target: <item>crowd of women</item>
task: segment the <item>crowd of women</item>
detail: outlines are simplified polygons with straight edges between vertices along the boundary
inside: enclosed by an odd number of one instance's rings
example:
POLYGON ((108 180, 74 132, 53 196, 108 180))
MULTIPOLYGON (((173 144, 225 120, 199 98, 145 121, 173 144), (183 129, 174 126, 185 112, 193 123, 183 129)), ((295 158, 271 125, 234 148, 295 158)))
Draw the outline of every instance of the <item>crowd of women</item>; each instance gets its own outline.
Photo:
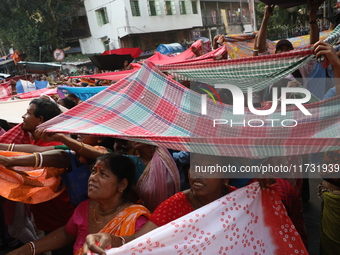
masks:
MULTIPOLYGON (((15 166, 26 166, 35 168, 52 167, 62 169, 62 185, 56 196, 47 201, 29 205, 2 198, 1 205, 8 233, 22 243, 21 247, 9 253, 33 255, 50 251, 54 254, 86 254, 90 251, 100 254, 105 254, 105 249, 123 245, 149 232, 208 204, 244 186, 257 181, 262 188, 269 187, 278 193, 289 217, 295 226, 305 245, 307 246, 307 237, 302 214, 302 191, 297 182, 277 178, 267 179, 234 179, 230 176, 213 178, 205 174, 191 176, 189 169, 197 163, 207 165, 219 163, 223 157, 193 154, 188 152, 171 150, 162 147, 136 142, 107 137, 66 135, 61 133, 48 133, 37 127, 42 123, 62 113, 57 103, 52 100, 41 98, 32 100, 23 116, 23 123, 3 132, 0 138, 0 150, 23 152, 27 153, 20 156, 0 156, 0 164, 9 169, 15 166), (39 239, 37 235, 41 230, 45 236, 39 239)), ((322 254, 337 254, 340 244, 340 240, 337 233, 340 220, 338 207, 340 186, 338 177, 326 173, 319 192, 324 198, 323 206, 321 245, 322 254)), ((332 67, 334 77, 340 79, 340 60, 332 45, 318 40, 316 21, 316 14, 321 2, 312 2, 310 11, 311 39, 316 57, 324 56, 332 67)), ((268 20, 273 10, 273 6, 267 6, 261 28, 255 41, 254 55, 269 54, 265 43, 268 20)), ((276 54, 293 50, 293 46, 285 39, 276 44, 276 54)), ((339 164, 339 152, 328 152, 324 160, 330 164, 339 164)), ((315 60, 299 71, 299 78, 308 76, 316 64, 315 60)), ((69 101, 57 102, 69 108, 82 102, 73 95, 69 95, 69 101)), ((283 86, 295 86, 299 83, 293 73, 283 86)), ((335 96, 340 94, 340 80, 336 78, 332 89, 335 96)), ((219 35, 214 42, 214 48, 224 42, 219 35)), ((263 106, 263 94, 257 96, 259 107, 263 106)), ((270 90, 263 93, 270 94, 270 90)))

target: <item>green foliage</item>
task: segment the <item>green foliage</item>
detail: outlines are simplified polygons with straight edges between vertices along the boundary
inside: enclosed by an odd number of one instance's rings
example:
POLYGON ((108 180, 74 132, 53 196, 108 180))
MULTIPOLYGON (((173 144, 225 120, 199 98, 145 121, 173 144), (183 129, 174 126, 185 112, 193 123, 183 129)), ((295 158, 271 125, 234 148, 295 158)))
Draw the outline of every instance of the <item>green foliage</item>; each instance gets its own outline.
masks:
MULTIPOLYGON (((288 32, 295 31, 299 28, 308 25, 308 8, 306 4, 301 6, 297 6, 295 11, 289 13, 287 9, 283 9, 277 6, 275 6, 273 13, 269 21, 268 26, 268 30, 267 35, 268 39, 272 40, 281 39, 281 37, 286 38, 288 37, 288 32), (301 9, 301 12, 297 11, 301 9)), ((256 11, 257 27, 260 28, 263 16, 264 16, 264 9, 266 5, 262 2, 259 2, 256 6, 256 11)))
POLYGON ((57 48, 63 48, 65 45, 65 40, 62 34, 71 28, 72 21, 83 2, 78 0, 0 0, 0 24, 1 40, 3 41, 5 48, 13 47, 26 52, 30 61, 39 61, 39 47, 42 46, 42 61, 49 61, 53 60, 52 51, 57 48))

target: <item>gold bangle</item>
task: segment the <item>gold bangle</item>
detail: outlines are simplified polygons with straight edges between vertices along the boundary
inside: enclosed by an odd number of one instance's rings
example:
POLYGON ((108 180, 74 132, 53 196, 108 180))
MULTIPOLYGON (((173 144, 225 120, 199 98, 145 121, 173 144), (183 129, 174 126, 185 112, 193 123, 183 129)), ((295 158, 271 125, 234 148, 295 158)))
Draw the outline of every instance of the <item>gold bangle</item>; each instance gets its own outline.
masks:
POLYGON ((76 152, 78 153, 82 151, 84 147, 84 143, 82 141, 81 143, 81 148, 76 152))
POLYGON ((122 243, 123 246, 126 242, 125 238, 121 236, 116 236, 121 239, 122 243))
POLYGON ((37 168, 39 164, 39 157, 37 153, 33 153, 33 154, 35 157, 35 161, 34 168, 37 168))
POLYGON ((7 151, 11 151, 12 143, 8 145, 7 151))

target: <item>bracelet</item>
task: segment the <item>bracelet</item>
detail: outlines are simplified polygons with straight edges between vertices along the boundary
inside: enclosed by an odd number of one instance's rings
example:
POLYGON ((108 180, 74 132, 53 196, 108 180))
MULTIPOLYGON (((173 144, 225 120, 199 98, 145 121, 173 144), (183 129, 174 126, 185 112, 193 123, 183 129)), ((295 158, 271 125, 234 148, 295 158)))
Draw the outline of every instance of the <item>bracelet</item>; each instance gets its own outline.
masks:
POLYGON ((39 162, 38 168, 41 168, 43 163, 43 157, 42 153, 37 153, 39 154, 39 158, 40 164, 39 162))
POLYGON ((121 236, 116 236, 121 239, 122 243, 123 246, 126 242, 125 238, 121 236))
POLYGON ((258 49, 253 49, 253 52, 258 52, 258 49))
POLYGON ((12 143, 8 145, 7 151, 13 151, 13 149, 15 145, 16 144, 12 143))
POLYGON ((39 164, 39 158, 38 153, 33 153, 33 154, 35 157, 35 161, 34 168, 37 168, 39 164))
POLYGON ((84 144, 85 143, 81 142, 81 147, 77 152, 78 154, 81 150, 82 152, 83 147, 84 149, 84 144))
POLYGON ((309 21, 309 24, 316 24, 318 22, 315 20, 311 20, 313 21, 309 21))
POLYGON ((36 254, 36 250, 35 245, 33 241, 31 241, 27 244, 29 244, 31 252, 32 255, 35 255, 36 254))

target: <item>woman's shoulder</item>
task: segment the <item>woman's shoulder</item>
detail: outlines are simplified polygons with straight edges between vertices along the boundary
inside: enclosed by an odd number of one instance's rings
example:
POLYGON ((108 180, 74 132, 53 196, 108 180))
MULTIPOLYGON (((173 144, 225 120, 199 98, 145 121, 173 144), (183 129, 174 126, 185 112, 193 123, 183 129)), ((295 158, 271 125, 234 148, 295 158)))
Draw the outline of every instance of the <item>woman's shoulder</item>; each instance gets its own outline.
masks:
POLYGON ((162 206, 166 205, 179 204, 185 202, 183 203, 187 203, 188 201, 186 194, 185 196, 185 191, 180 191, 182 192, 179 192, 175 194, 161 203, 162 206))

